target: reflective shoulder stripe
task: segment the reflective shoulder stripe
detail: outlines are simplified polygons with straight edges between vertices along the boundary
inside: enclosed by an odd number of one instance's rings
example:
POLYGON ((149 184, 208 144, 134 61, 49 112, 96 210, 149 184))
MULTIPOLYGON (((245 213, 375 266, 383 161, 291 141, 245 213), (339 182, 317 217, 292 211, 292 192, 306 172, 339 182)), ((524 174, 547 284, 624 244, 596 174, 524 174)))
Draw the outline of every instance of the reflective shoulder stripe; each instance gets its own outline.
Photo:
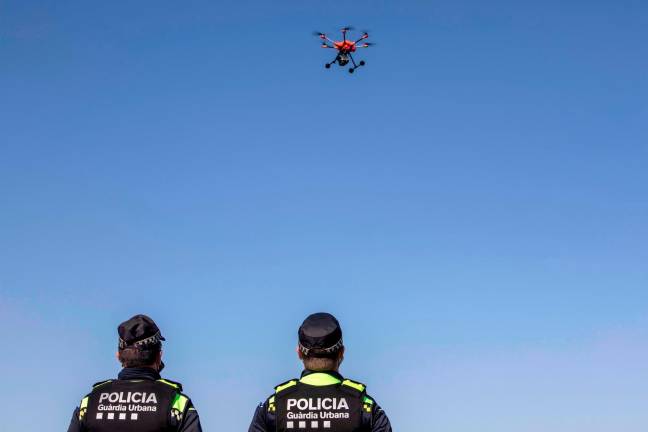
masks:
POLYGON ((78 415, 79 420, 82 420, 85 416, 87 409, 89 400, 89 396, 85 396, 81 401, 79 408, 79 417, 78 415))
POLYGON ((182 386, 178 383, 164 379, 160 379, 156 381, 159 382, 160 382, 170 386, 176 389, 181 390, 182 390, 182 386))
POLYGON ((346 379, 341 384, 353 388, 361 392, 364 392, 366 388, 363 384, 350 380, 346 379))
POLYGON ((284 390, 293 386, 297 385, 298 381, 296 380, 291 380, 289 381, 276 387, 275 388, 275 393, 278 393, 284 390))
POLYGON ((268 408, 267 408, 269 412, 275 412, 276 410, 275 399, 275 395, 277 394, 282 391, 289 388, 297 385, 298 381, 299 380, 292 380, 288 381, 275 387, 275 394, 268 398, 268 408))
POLYGON ((179 393, 177 393, 172 401, 172 405, 171 408, 172 410, 176 410, 182 413, 185 409, 189 400, 187 397, 179 393))
POLYGON ((93 385, 93 389, 109 383, 113 381, 114 380, 111 379, 107 380, 98 382, 93 385))
POLYGON ((340 380, 333 376, 326 373, 312 373, 305 376, 300 379, 300 382, 306 384, 316 386, 322 386, 338 384, 340 383, 340 380))

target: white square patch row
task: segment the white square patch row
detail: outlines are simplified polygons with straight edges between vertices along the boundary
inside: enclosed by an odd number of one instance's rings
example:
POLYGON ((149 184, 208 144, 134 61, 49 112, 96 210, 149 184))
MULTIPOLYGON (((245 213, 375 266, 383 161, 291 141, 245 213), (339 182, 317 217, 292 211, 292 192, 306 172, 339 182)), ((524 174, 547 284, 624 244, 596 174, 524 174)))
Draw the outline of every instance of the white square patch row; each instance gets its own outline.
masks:
MULTIPOLYGON (((106 413, 106 419, 109 420, 114 420, 115 418, 115 413, 109 412, 110 413, 106 413)), ((118 415, 118 419, 121 420, 126 420, 128 414, 124 413, 119 413, 118 415)), ((96 414, 96 419, 99 420, 103 420, 104 418, 104 412, 100 412, 96 414)), ((130 420, 138 420, 138 413, 131 413, 130 416, 130 420)))
MULTIPOLYGON (((310 421, 310 427, 311 429, 315 429, 319 428, 319 422, 315 420, 310 421)), ((287 429, 294 429, 295 427, 295 422, 291 421, 287 421, 286 426, 287 429)), ((306 421, 299 421, 297 427, 300 429, 305 429, 306 427, 306 421)), ((327 420, 323 422, 323 428, 331 428, 331 422, 327 420)))

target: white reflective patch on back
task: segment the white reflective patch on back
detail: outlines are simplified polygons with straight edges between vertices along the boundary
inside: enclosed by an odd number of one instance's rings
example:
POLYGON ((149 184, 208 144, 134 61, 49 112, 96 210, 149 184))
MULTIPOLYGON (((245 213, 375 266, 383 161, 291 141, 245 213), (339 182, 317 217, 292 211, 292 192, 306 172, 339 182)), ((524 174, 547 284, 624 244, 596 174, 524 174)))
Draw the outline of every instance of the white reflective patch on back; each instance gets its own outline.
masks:
POLYGON ((137 420, 138 418, 138 413, 131 413, 131 415, 130 419, 133 420, 137 420))
POLYGON ((114 413, 108 413, 107 415, 107 419, 111 420, 114 419, 114 413))
POLYGON ((331 428, 331 422, 327 420, 323 422, 323 427, 326 428, 331 428))
POLYGON ((125 420, 126 418, 126 413, 119 413, 119 420, 125 420))
POLYGON ((294 427, 294 422, 292 421, 287 421, 287 426, 286 424, 287 429, 293 429, 294 427))
POLYGON ((100 412, 96 414, 96 419, 100 420, 103 419, 103 414, 104 413, 100 412))
POLYGON ((306 428, 306 422, 304 421, 299 421, 299 428, 303 428, 302 429, 306 428))
POLYGON ((314 429, 319 427, 318 421, 311 421, 311 428, 313 428, 314 429))

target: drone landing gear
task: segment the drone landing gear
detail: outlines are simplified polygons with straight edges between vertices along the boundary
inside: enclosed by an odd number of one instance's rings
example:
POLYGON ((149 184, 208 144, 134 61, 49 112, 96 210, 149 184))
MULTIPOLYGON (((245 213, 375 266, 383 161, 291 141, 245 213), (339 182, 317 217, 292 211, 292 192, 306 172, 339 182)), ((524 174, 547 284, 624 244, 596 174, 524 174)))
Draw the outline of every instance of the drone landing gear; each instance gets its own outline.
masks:
POLYGON ((339 66, 344 66, 350 61, 352 62, 353 66, 348 69, 349 73, 353 74, 358 68, 366 65, 366 61, 362 60, 360 62, 356 63, 352 56, 349 53, 347 59, 341 59, 339 56, 329 63, 327 63, 323 66, 327 69, 330 69, 333 64, 338 63, 339 66))
POLYGON ((331 66, 336 63, 339 63, 340 57, 339 59, 339 55, 338 55, 330 62, 325 64, 325 68, 328 69, 330 69, 331 66))
POLYGON ((358 67, 365 66, 366 62, 364 60, 360 61, 357 65, 356 63, 351 55, 349 53, 349 56, 354 66, 349 68, 349 73, 353 74, 354 72, 358 67))

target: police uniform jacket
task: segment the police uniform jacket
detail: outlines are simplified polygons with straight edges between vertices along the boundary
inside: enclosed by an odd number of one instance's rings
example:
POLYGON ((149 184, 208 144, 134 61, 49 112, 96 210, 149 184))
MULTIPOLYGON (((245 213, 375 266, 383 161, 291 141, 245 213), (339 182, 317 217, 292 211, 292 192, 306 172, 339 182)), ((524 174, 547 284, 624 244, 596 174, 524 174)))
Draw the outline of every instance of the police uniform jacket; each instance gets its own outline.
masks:
POLYGON ((119 374, 117 380, 107 380, 95 384, 91 393, 82 399, 80 405, 74 411, 69 427, 68 432, 188 432, 202 432, 198 414, 190 399, 182 393, 182 384, 161 378, 158 372, 149 368, 124 368, 119 374))
POLYGON ((388 417, 372 397, 367 395, 366 388, 363 384, 347 379, 336 371, 319 372, 304 370, 300 379, 291 380, 277 386, 274 393, 264 402, 257 407, 250 425, 248 432, 310 432, 314 431, 325 432, 360 432, 391 432, 392 430, 388 417))

